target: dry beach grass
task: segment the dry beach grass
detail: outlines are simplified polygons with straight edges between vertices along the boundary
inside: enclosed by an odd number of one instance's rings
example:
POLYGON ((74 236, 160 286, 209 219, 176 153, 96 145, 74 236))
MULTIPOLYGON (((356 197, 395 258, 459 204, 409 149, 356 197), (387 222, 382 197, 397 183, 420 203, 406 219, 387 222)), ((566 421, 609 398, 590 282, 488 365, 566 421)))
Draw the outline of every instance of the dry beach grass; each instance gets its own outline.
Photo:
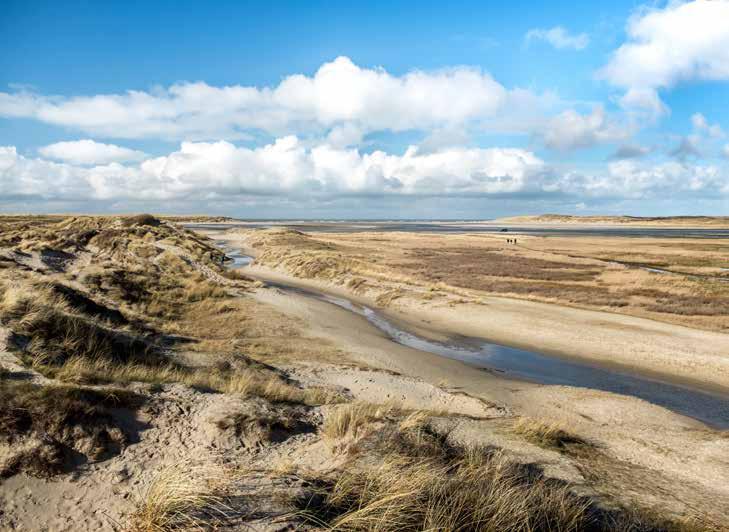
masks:
MULTIPOLYGON (((256 292, 269 290, 245 276, 226 273, 223 254, 211 240, 149 215, 129 217, 16 218, 0 221, 0 403, 10 406, 0 413, 0 501, 5 509, 0 517, 2 528, 174 530, 179 529, 269 529, 285 521, 297 529, 388 530, 608 530, 608 524, 625 523, 624 530, 668 530, 682 519, 673 515, 671 523, 648 518, 642 502, 628 507, 594 491, 589 496, 577 495, 579 485, 550 477, 515 451, 451 441, 449 429, 439 429, 434 419, 460 426, 483 421, 477 416, 454 415, 454 403, 470 401, 471 410, 503 419, 509 413, 457 390, 451 391, 388 372, 380 382, 395 382, 423 405, 415 411, 356 399, 354 380, 349 387, 314 378, 318 374, 381 375, 351 357, 344 347, 305 330, 308 322, 262 303, 256 292)), ((417 287, 411 272, 383 256, 374 263, 348 243, 324 242, 281 230, 259 248, 264 261, 282 260, 301 274, 342 282, 355 291, 368 291, 374 277, 417 287)), ((532 460, 573 460, 562 447, 585 444, 578 438, 538 419, 518 425, 499 441, 527 450, 532 460)), ((516 280, 558 272, 558 283, 591 282, 593 266, 578 269, 557 259, 535 259, 519 270, 516 280)), ((383 291, 383 303, 396 302, 402 290, 383 291)), ((495 262, 489 276, 502 275, 505 267, 495 262)))
POLYGON ((518 236, 516 245, 505 243, 509 235, 489 234, 368 233, 304 233, 283 229, 243 232, 246 245, 256 253, 257 264, 283 270, 297 277, 334 282, 358 292, 377 289, 381 295, 403 289, 427 299, 449 295, 477 301, 479 294, 505 296, 621 313, 712 330, 729 330, 729 282, 727 258, 729 241, 721 240, 604 237, 518 236), (675 273, 661 274, 644 268, 661 268, 675 273))
POLYGON ((723 216, 666 216, 662 217, 589 215, 585 216, 550 214, 543 215, 517 216, 502 218, 496 221, 500 223, 525 224, 570 224, 585 225, 596 224, 608 226, 613 225, 626 225, 654 227, 721 227, 729 227, 729 217, 723 216))
MULTIPOLYGON (((366 423, 377 425, 376 429, 362 432, 347 466, 327 479, 310 496, 298 500, 297 504, 308 521, 332 530, 367 531, 399 530, 404 531, 438 530, 459 531, 559 531, 699 530, 689 522, 672 522, 653 516, 635 514, 621 509, 606 510, 589 498, 576 495, 568 484, 545 477, 538 467, 519 464, 498 449, 455 445, 449 441, 448 436, 433 430, 429 423, 429 416, 416 412, 405 417, 392 413, 386 419, 375 404, 345 411, 351 419, 358 419, 360 431, 366 423)), ((351 422, 341 424, 342 416, 336 416, 337 431, 329 437, 352 438, 351 422)))

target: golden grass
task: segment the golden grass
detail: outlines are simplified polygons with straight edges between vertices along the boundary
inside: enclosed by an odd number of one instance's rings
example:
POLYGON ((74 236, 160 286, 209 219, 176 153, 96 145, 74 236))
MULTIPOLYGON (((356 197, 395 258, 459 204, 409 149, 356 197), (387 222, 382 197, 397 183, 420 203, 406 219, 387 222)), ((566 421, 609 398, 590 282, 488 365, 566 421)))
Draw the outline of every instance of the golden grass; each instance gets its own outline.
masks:
POLYGON ((338 364, 349 361, 347 355, 333 343, 324 339, 308 336, 303 331, 303 322, 247 297, 218 298, 185 305, 185 310, 179 319, 167 321, 162 326, 167 332, 195 338, 197 342, 187 345, 188 349, 200 352, 214 352, 220 356, 231 355, 242 352, 255 359, 268 364, 286 364, 309 363, 314 361, 338 364))
POLYGON ((113 382, 122 383, 141 382, 153 384, 182 383, 190 386, 222 393, 237 394, 249 397, 262 397, 274 402, 286 402, 316 405, 337 403, 343 400, 341 394, 335 390, 317 387, 300 388, 288 383, 275 373, 268 371, 252 369, 245 369, 233 371, 220 371, 210 367, 192 368, 171 364, 151 366, 137 363, 118 364, 104 359, 92 359, 84 357, 72 357, 51 374, 60 381, 80 383, 113 382))
POLYGON ((400 420, 398 427, 400 431, 421 430, 426 424, 429 418, 434 415, 441 415, 441 413, 435 413, 419 410, 408 413, 405 417, 400 420))
POLYGON ((323 437, 328 440, 333 441, 344 439, 354 440, 361 436, 367 427, 373 422, 382 419, 394 411, 394 405, 381 405, 363 402, 354 402, 335 407, 326 417, 321 432, 323 437))
MULTIPOLYGON (((268 362, 313 360, 325 358, 341 362, 342 353, 324 341, 303 336, 298 322, 246 298, 219 284, 214 272, 224 272, 219 262, 220 251, 196 234, 173 229, 146 216, 121 220, 78 217, 47 225, 35 225, 15 235, 30 248, 51 244, 63 235, 63 244, 71 247, 88 246, 93 259, 72 276, 75 288, 60 293, 41 281, 48 277, 39 273, 23 273, 13 270, 0 276, 0 319, 12 329, 14 346, 24 360, 46 374, 77 382, 117 379, 126 383, 134 379, 146 382, 185 382, 224 391, 242 389, 277 400, 336 401, 336 393, 316 389, 301 393, 297 388, 280 383, 279 379, 218 376, 202 377, 203 370, 191 371, 170 362, 164 351, 171 348, 162 334, 174 335, 184 341, 185 349, 223 358, 243 352, 268 362), (84 300, 104 310, 104 315, 90 315, 87 309, 78 307, 75 300, 84 300), (164 244, 163 250, 127 253, 136 244, 153 248, 164 244), (113 303, 114 309, 97 304, 99 300, 113 303), (110 324, 107 315, 113 315, 121 319, 110 324), (12 283, 3 279, 12 276, 12 283)), ((243 286, 243 279, 238 279, 234 286, 243 286)))
POLYGON ((182 529, 207 529, 226 518, 230 510, 220 492, 226 478, 220 470, 206 466, 196 466, 189 463, 182 463, 167 467, 159 471, 147 488, 137 510, 132 516, 130 529, 134 532, 163 532, 182 529))
MULTIPOLYGON (((472 447, 455 447, 447 443, 447 438, 432 431, 427 425, 427 416, 422 413, 413 413, 403 418, 389 420, 381 428, 362 438, 360 446, 368 451, 351 460, 315 493, 314 497, 299 502, 304 519, 325 529, 364 532, 443 530, 464 532, 473 531, 539 531, 620 530, 616 528, 595 526, 594 503, 588 499, 574 495, 567 484, 544 478, 539 471, 513 462, 499 451, 472 447)), ((376 414, 376 406, 348 410, 359 414, 354 419, 368 419, 376 414)), ((351 434, 350 425, 344 418, 336 426, 336 436, 351 434)))
POLYGON ((204 301, 213 298, 225 298, 228 294, 227 290, 204 279, 199 277, 188 281, 184 294, 184 300, 191 302, 195 302, 204 301))
POLYGON ((658 238, 537 236, 518 236, 519 245, 506 245, 504 235, 486 234, 365 233, 317 233, 308 235, 295 232, 248 231, 245 235, 247 245, 257 248, 257 262, 303 278, 314 278, 346 287, 351 291, 376 299, 381 306, 394 305, 401 298, 423 302, 439 296, 443 303, 478 302, 481 295, 488 294, 618 312, 705 329, 729 330, 729 283, 714 278, 729 279, 728 267, 729 239, 658 238), (656 274, 645 270, 642 266, 665 268, 687 275, 656 274))
POLYGON ((575 531, 583 530, 586 524, 585 513, 588 504, 572 496, 566 488, 544 482, 535 484, 526 484, 520 469, 499 454, 477 459, 475 452, 453 463, 445 464, 436 459, 422 460, 390 456, 377 466, 361 471, 347 471, 339 477, 327 499, 327 504, 345 511, 331 523, 331 530, 371 531, 412 530, 456 530, 503 531, 545 530, 575 531))
POLYGON ((60 365, 73 356, 97 359, 112 359, 120 362, 143 358, 151 362, 156 358, 152 348, 140 337, 129 332, 113 328, 110 324, 105 323, 74 308, 61 296, 53 291, 49 285, 27 283, 23 285, 15 284, 4 287, 0 299, 0 317, 11 326, 14 334, 25 342, 22 351, 24 357, 35 367, 60 365))
POLYGON ((549 423, 529 417, 520 417, 516 422, 513 427, 514 432, 521 435, 531 442, 543 447, 562 448, 569 444, 585 444, 585 441, 569 432, 556 423, 549 423))
MULTIPOLYGON (((405 417, 396 415, 360 439, 359 446, 362 450, 328 478, 311 481, 316 486, 310 496, 297 500, 298 514, 306 522, 323 529, 362 532, 409 531, 506 532, 574 532, 586 530, 601 532, 656 532, 705 530, 689 519, 675 522, 638 509, 608 508, 588 497, 576 495, 569 483, 545 477, 538 466, 519 464, 498 449, 456 445, 449 442, 447 434, 440 434, 431 428, 425 413, 413 413, 405 417)), ((344 423, 338 434, 347 434, 344 423)))
MULTIPOLYGON (((42 276, 30 275, 5 284, 0 278, 0 318, 12 329, 14 346, 25 361, 47 376, 74 383, 119 382, 144 382, 157 384, 178 382, 214 391, 264 397, 272 401, 320 404, 342 401, 339 392, 322 388, 302 389, 287 382, 276 373, 258 368, 223 372, 203 367, 193 369, 172 362, 159 338, 162 331, 190 339, 187 349, 215 353, 223 361, 227 355, 235 356, 241 348, 268 361, 284 357, 304 359, 335 355, 333 349, 314 339, 302 338, 298 323, 270 310, 263 311, 257 303, 229 294, 228 290, 189 269, 189 263, 167 252, 160 261, 166 265, 162 273, 138 264, 122 270, 109 269, 105 263, 95 264, 83 279, 95 294, 101 292, 124 307, 126 316, 133 316, 136 323, 133 327, 120 311, 100 305, 76 289, 66 288, 61 292, 38 280, 42 276), (93 315, 76 305, 80 300, 104 315, 93 315), (116 317, 122 324, 109 322, 105 315, 116 317), (149 328, 153 324, 159 331, 149 328)), ((148 259, 136 257, 145 265, 148 259)))

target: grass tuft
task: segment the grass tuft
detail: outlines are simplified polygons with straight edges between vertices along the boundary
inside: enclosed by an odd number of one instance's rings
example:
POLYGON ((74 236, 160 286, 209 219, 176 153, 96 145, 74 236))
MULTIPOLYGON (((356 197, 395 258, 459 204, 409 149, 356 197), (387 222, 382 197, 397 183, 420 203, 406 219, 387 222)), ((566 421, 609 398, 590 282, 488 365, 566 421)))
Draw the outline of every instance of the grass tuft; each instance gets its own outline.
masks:
POLYGON ((330 441, 335 441, 343 439, 349 439, 354 440, 363 434, 367 426, 373 422, 382 419, 393 411, 393 406, 375 404, 363 402, 355 402, 338 406, 330 412, 326 418, 322 428, 322 434, 324 438, 330 441))
POLYGON ((570 433, 554 423, 548 423, 535 419, 527 417, 520 417, 514 425, 514 431, 523 436, 529 441, 543 447, 552 448, 563 448, 571 444, 586 444, 586 441, 570 433))
POLYGON ((287 382, 275 372, 261 369, 223 370, 208 367, 190 368, 169 363, 158 365, 146 365, 139 363, 129 363, 120 364, 101 358, 72 357, 52 373, 60 381, 89 384, 111 382, 121 383, 140 382, 155 384, 181 383, 198 388, 223 393, 238 394, 248 397, 263 397, 273 402, 292 403, 300 403, 310 405, 332 404, 342 402, 343 398, 339 392, 331 389, 316 387, 302 389, 287 382))
POLYGON ((32 383, 0 380, 0 442, 9 446, 10 452, 0 464, 0 477, 9 476, 22 472, 41 477, 49 477, 69 469, 74 465, 73 455, 84 455, 88 461, 99 461, 119 453, 131 440, 113 413, 116 408, 137 409, 145 398, 134 393, 118 389, 106 389, 100 390, 74 386, 40 386, 32 383))
POLYGON ((308 523, 324 529, 356 532, 415 531, 500 532, 571 532, 584 531, 607 532, 656 532, 705 530, 687 522, 673 522, 636 510, 606 509, 593 499, 576 495, 568 483, 545 477, 538 466, 519 464, 498 449, 459 446, 449 443, 448 436, 432 431, 423 415, 413 414, 401 420, 399 426, 389 423, 363 437, 360 446, 365 452, 359 453, 330 478, 319 482, 309 496, 297 501, 300 516, 308 523))
POLYGON ((154 478, 147 488, 140 504, 131 521, 131 530, 135 532, 164 532, 172 530, 209 528, 212 523, 225 519, 229 510, 219 492, 224 482, 224 477, 221 471, 210 467, 194 466, 186 462, 164 468, 154 478))

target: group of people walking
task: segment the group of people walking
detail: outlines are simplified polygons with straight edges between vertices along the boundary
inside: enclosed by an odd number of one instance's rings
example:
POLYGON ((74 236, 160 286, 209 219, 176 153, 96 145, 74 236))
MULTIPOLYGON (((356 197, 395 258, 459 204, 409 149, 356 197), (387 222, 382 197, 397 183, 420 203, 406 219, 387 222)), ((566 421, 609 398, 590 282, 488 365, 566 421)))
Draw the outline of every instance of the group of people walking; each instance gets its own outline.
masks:
POLYGON ((507 243, 514 244, 518 243, 517 242, 517 240, 515 239, 507 239, 507 243))

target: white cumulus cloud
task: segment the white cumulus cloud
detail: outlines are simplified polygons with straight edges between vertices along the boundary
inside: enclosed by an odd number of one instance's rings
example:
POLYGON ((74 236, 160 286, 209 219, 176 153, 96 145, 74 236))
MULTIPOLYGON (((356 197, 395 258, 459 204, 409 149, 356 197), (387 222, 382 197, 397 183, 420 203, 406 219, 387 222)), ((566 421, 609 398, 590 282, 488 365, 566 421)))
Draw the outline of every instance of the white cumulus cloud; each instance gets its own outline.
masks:
POLYGON ((16 148, 12 146, 0 146, 0 199, 5 200, 25 197, 43 199, 51 199, 90 198, 93 194, 93 190, 82 176, 88 171, 86 169, 39 159, 29 159, 18 154, 16 148))
POLYGON ((73 141, 65 141, 52 144, 39 148, 39 153, 47 158, 64 161, 77 164, 104 164, 112 162, 119 162, 139 160, 143 159, 148 156, 143 152, 111 144, 101 143, 88 139, 73 141))
POLYGON ((656 90, 651 88, 630 88, 620 99, 618 103, 629 115, 640 121, 646 120, 652 122, 665 115, 669 114, 670 111, 661 99, 656 90))
POLYGON ((602 142, 611 142, 625 140, 631 134, 628 128, 613 122, 607 118, 603 107, 598 105, 594 107, 590 114, 584 115, 572 110, 565 111, 548 121, 544 130, 541 135, 546 146, 554 149, 566 151, 581 148, 586 148, 602 142))
POLYGON ((694 113, 691 118, 692 126, 697 132, 705 134, 712 138, 721 138, 725 135, 719 124, 710 124, 706 117, 700 113, 694 113))
POLYGON ((346 144, 350 139, 373 131, 441 128, 485 121, 503 113, 535 112, 534 106, 551 105, 552 95, 540 97, 522 89, 508 90, 485 72, 475 68, 458 67, 431 72, 413 71, 398 77, 378 68, 362 68, 346 57, 339 57, 322 65, 313 76, 297 74, 286 77, 275 87, 234 86, 214 87, 203 82, 181 83, 148 91, 128 91, 123 93, 68 97, 48 96, 30 92, 0 93, 0 116, 29 118, 110 138, 158 138, 195 140, 244 138, 252 132, 262 131, 278 137, 287 134, 335 131, 334 136, 346 144))
POLYGON ((451 148, 432 153, 421 153, 413 146, 400 156, 382 152, 362 153, 358 150, 338 148, 328 144, 306 147, 297 137, 289 136, 257 148, 238 147, 226 141, 212 142, 183 142, 178 151, 132 165, 113 163, 91 167, 23 157, 12 147, 4 147, 0 153, 0 196, 27 196, 49 198, 162 200, 193 197, 201 199, 267 194, 298 197, 320 194, 333 196, 383 194, 412 195, 443 194, 447 195, 515 193, 529 189, 543 170, 544 163, 530 151, 510 148, 451 148))
POLYGON ((558 178, 555 184, 562 191, 584 197, 639 199, 659 198, 664 199, 675 199, 679 193, 684 197, 704 197, 729 196, 729 176, 725 170, 715 165, 700 165, 676 161, 654 164, 644 163, 634 160, 619 160, 608 164, 606 171, 589 174, 577 172, 569 172, 558 178))
POLYGON ((717 146, 717 140, 723 138, 725 135, 721 127, 717 124, 711 124, 705 116, 701 113, 694 113, 691 117, 692 133, 688 135, 680 137, 678 146, 668 153, 672 156, 682 160, 691 157, 701 158, 712 154, 717 146))
POLYGON ((537 28, 529 30, 525 36, 525 41, 528 44, 535 40, 541 40, 548 43, 556 49, 564 49, 583 50, 589 45, 589 36, 585 33, 571 34, 564 28, 559 26, 548 29, 537 28))
POLYGON ((248 201, 252 198, 268 196, 296 202, 308 198, 367 198, 425 196, 445 198, 487 196, 618 198, 674 197, 678 194, 700 197, 729 196, 729 177, 725 168, 682 161, 653 164, 630 160, 613 161, 604 170, 589 173, 553 168, 529 151, 516 148, 472 148, 450 147, 427 153, 410 146, 403 154, 391 154, 380 151, 364 153, 354 148, 342 148, 327 144, 309 146, 292 135, 256 148, 238 147, 229 142, 183 142, 179 149, 167 155, 129 164, 112 163, 92 166, 25 157, 13 147, 0 147, 0 201, 133 201, 167 206, 170 201, 194 202, 202 206, 209 202, 248 201))
POLYGON ((616 50, 608 63, 598 74, 614 85, 625 88, 669 88, 683 81, 700 80, 729 80, 729 0, 696 0, 691 2, 669 2, 664 8, 642 8, 629 19, 626 30, 628 41, 616 50))

